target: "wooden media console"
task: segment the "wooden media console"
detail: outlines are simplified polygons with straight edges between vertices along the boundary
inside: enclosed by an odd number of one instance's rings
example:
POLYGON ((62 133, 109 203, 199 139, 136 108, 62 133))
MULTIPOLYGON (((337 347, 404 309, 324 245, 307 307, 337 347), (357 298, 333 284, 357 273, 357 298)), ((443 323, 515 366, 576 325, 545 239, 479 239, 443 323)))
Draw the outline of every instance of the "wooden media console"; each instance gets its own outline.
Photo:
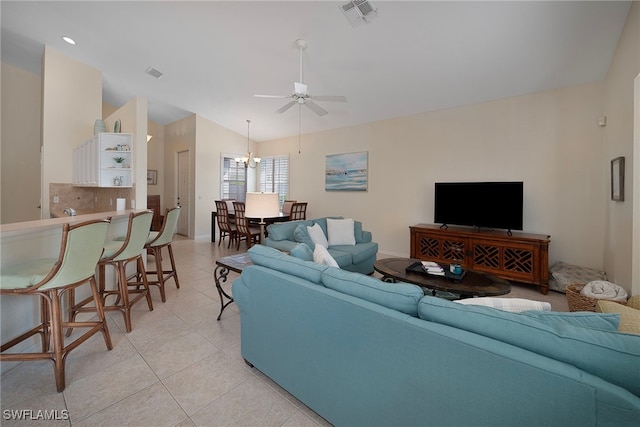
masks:
POLYGON ((514 232, 510 235, 505 231, 482 231, 470 228, 458 227, 441 228, 433 224, 418 224, 410 227, 410 257, 427 261, 433 261, 446 264, 456 263, 465 268, 488 273, 505 279, 532 284, 540 287, 542 294, 548 294, 548 247, 551 236, 545 235, 514 232))

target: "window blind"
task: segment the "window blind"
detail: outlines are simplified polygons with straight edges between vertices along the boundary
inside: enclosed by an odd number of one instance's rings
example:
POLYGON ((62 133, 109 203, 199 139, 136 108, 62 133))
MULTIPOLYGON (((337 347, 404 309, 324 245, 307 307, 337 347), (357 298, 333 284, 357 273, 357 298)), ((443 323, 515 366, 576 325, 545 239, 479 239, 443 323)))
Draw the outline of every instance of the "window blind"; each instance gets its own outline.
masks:
POLYGON ((260 163, 260 192, 275 192, 279 194, 280 206, 288 197, 288 192, 289 164, 289 160, 288 156, 263 157, 260 163))

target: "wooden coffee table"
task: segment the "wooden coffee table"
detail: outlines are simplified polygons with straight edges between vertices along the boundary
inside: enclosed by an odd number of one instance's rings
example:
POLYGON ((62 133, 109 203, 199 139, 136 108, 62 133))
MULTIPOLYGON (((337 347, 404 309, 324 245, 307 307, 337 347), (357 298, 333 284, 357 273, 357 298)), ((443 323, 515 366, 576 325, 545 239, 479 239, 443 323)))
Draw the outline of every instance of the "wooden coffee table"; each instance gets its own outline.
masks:
MULTIPOLYGON (((495 296, 507 294, 511 291, 511 286, 509 282, 498 277, 477 271, 467 269, 462 279, 458 281, 439 276, 425 275, 419 273, 407 272, 406 268, 421 260, 409 258, 388 258, 377 260, 374 265, 374 270, 383 275, 383 280, 392 282, 397 281, 415 284, 425 289, 425 293, 429 292, 436 297, 438 291, 443 291, 459 295, 459 299, 477 296, 495 296)), ((448 265, 443 265, 444 268, 448 268, 448 265)))

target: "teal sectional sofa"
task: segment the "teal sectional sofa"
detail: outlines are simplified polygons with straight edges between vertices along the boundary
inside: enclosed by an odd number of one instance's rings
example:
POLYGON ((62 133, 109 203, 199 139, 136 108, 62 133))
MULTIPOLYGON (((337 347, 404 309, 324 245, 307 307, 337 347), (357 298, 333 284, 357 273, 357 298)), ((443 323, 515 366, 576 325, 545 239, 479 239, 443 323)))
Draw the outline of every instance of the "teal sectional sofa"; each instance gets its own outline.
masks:
POLYGON ((241 352, 244 359, 335 426, 543 426, 632 426, 640 420, 640 336, 616 332, 619 317, 612 315, 542 312, 511 313, 487 307, 465 305, 424 295, 420 288, 409 284, 390 284, 371 277, 302 260, 262 245, 256 245, 248 251, 254 265, 246 267, 232 286, 233 296, 241 311, 241 352))
MULTIPOLYGON (((328 251, 342 269, 367 274, 375 272, 373 268, 378 250, 378 244, 372 241, 372 232, 363 230, 361 221, 354 221, 354 229, 355 245, 336 245, 328 247, 328 251)), ((327 218, 336 219, 342 219, 342 217, 324 217, 310 220, 291 221, 271 224, 267 227, 268 236, 265 240, 265 245, 282 251, 291 252, 298 243, 306 243, 312 250, 314 246, 304 228, 318 224, 326 236, 328 235, 327 218)))

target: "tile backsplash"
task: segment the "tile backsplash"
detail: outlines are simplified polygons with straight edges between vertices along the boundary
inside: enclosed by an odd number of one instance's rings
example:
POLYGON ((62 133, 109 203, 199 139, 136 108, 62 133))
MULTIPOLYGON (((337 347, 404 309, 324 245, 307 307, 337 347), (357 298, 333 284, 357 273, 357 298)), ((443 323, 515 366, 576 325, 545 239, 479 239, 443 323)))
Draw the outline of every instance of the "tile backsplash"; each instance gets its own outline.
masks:
POLYGON ((112 188, 90 187, 78 187, 68 183, 49 183, 49 190, 50 199, 49 201, 50 211, 70 207, 80 211, 91 211, 95 212, 112 211, 116 210, 116 198, 126 198, 127 202, 127 209, 130 208, 132 198, 135 193, 135 188, 112 188), (57 196, 57 203, 53 202, 57 196))

